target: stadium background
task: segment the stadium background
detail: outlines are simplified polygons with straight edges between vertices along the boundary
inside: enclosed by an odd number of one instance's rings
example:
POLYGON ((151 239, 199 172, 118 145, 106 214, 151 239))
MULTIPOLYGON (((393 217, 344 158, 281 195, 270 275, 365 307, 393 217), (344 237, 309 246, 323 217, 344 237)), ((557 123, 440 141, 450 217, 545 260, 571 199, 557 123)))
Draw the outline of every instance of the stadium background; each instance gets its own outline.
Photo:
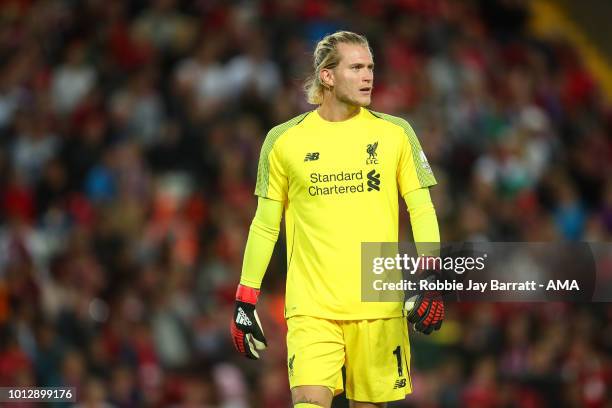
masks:
MULTIPOLYGON (((309 71, 312 46, 323 34, 347 28, 369 36, 377 64, 373 109, 405 117, 413 124, 440 183, 432 190, 444 240, 486 239, 499 241, 610 240, 612 232, 612 119, 606 58, 595 45, 599 39, 582 35, 565 2, 414 0, 357 1, 297 0, 226 1, 3 0, 0 11, 0 386, 78 386, 81 406, 287 407, 290 403, 286 373, 283 317, 284 247, 282 236, 263 286, 260 314, 271 347, 260 362, 245 361, 232 350, 228 329, 246 236, 257 202, 252 194, 259 149, 268 128, 310 108, 304 101, 300 82, 309 71)), ((391 407, 474 407, 611 406, 612 308, 607 304, 506 304, 451 304, 443 330, 430 337, 413 335, 413 396, 391 407)), ((411 238, 406 214, 402 213, 403 239, 411 238)), ((597 2, 580 2, 597 17, 597 2)))

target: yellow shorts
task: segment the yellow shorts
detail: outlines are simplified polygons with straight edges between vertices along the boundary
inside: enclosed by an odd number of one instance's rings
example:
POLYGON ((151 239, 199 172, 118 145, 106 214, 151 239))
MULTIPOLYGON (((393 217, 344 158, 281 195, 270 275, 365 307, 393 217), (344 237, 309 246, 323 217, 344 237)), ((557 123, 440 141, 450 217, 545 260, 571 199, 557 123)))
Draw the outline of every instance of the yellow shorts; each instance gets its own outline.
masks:
POLYGON ((287 338, 289 383, 291 388, 303 385, 319 385, 328 387, 337 395, 343 391, 342 366, 346 368, 346 393, 349 400, 368 402, 382 402, 402 400, 413 391, 409 372, 410 354, 407 323, 404 317, 374 320, 342 321, 327 320, 308 316, 294 316, 287 320, 288 329, 287 338))

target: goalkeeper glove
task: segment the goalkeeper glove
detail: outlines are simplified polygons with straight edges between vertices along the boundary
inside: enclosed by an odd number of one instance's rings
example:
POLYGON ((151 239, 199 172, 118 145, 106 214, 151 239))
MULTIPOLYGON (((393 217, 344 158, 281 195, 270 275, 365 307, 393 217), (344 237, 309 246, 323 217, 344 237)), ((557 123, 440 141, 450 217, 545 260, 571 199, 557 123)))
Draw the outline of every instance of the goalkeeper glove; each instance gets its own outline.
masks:
MULTIPOLYGON (((433 331, 440 329, 444 316, 445 309, 441 293, 436 290, 427 290, 410 298, 405 304, 405 308, 410 311, 407 316, 408 322, 414 324, 414 329, 427 335, 433 331), (412 310, 408 307, 413 304, 412 310)), ((426 279, 429 283, 435 281, 435 277, 433 274, 426 279)))
POLYGON ((259 357, 257 350, 263 350, 268 346, 255 307, 260 291, 256 289, 243 285, 239 285, 236 294, 236 300, 234 316, 231 326, 231 332, 235 348, 238 352, 251 359, 258 359, 259 357))

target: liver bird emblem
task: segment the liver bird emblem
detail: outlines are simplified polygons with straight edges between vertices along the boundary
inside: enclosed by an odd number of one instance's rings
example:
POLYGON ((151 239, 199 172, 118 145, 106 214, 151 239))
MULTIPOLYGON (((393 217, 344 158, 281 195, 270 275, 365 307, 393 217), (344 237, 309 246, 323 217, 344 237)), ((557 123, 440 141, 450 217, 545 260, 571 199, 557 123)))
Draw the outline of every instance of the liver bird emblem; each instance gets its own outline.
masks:
POLYGON ((366 149, 368 154, 369 154, 368 160, 375 160, 377 155, 376 151, 378 144, 378 142, 373 143, 375 144, 368 144, 366 149))

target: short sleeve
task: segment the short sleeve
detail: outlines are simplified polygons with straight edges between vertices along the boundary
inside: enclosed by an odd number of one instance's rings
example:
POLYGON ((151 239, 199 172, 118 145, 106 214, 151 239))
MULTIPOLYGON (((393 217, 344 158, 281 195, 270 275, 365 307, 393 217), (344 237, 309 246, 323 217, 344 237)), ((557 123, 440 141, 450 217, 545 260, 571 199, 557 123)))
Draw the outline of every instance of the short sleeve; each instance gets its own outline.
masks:
POLYGON ((278 137, 270 137, 275 135, 269 134, 262 147, 259 160, 255 193, 257 196, 283 202, 287 200, 288 182, 287 174, 283 165, 283 160, 278 141, 278 137))
POLYGON ((397 124, 403 128, 403 133, 400 143, 400 155, 397 173, 398 184, 400 193, 402 197, 407 193, 417 189, 434 185, 437 183, 430 166, 418 140, 411 126, 404 120, 397 124))

